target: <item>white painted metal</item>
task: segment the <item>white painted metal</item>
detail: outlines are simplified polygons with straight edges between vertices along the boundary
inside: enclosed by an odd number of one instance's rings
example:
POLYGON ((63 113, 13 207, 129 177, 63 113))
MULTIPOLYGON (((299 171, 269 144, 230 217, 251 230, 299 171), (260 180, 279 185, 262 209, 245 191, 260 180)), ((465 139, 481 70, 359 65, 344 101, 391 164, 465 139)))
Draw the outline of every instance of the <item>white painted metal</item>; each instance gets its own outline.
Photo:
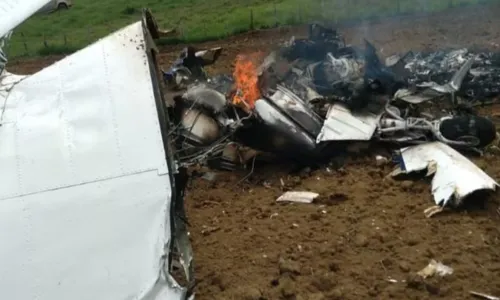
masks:
POLYGON ((404 165, 400 168, 406 173, 428 169, 428 175, 434 174, 432 181, 432 192, 436 205, 446 206, 451 199, 453 200, 452 206, 458 206, 465 197, 478 190, 495 190, 498 185, 494 180, 472 162, 451 147, 441 142, 434 142, 430 143, 408 147, 400 150, 404 165))
POLYGON ((362 140, 366 141, 371 139, 377 127, 377 125, 381 117, 382 113, 378 114, 367 112, 357 114, 353 114, 346 106, 338 103, 330 106, 327 115, 320 133, 317 137, 316 142, 318 143, 328 141, 362 140))
POLYGON ((75 300, 116 299, 184 299, 184 290, 161 276, 171 241, 170 215, 171 187, 157 112, 142 23, 138 22, 125 28, 17 83, 0 100, 0 240, 0 256, 3 262, 0 271, 0 292, 3 299, 75 300))
POLYGON ((281 195, 276 201, 279 202, 286 202, 305 203, 312 203, 319 195, 320 194, 308 191, 288 191, 281 195))
POLYGON ((288 89, 278 84, 276 92, 269 98, 274 104, 280 108, 281 112, 286 115, 296 123, 303 127, 306 131, 315 136, 318 135, 322 126, 322 120, 309 108, 306 105, 298 96, 288 89))
POLYGON ((18 0, 2 0, 0 3, 0 37, 5 35, 23 22, 44 6, 51 1, 49 0, 26 0, 22 1, 18 0))
MULTIPOLYGON (((10 73, 4 70, 4 72, 0 74, 0 105, 4 106, 3 105, 4 102, 13 87, 22 80, 28 76, 22 75, 18 75, 10 73)), ((1 119, 1 115, 0 113, 0 117, 1 119)))
MULTIPOLYGON (((264 99, 258 99, 255 103, 255 112, 264 122, 268 124, 277 126, 277 128, 281 127, 283 130, 288 130, 296 136, 294 137, 304 145, 306 145, 312 149, 315 144, 314 139, 310 137, 310 136, 281 113, 264 99)), ((276 147, 280 147, 286 143, 286 136, 277 136, 273 141, 276 147)))

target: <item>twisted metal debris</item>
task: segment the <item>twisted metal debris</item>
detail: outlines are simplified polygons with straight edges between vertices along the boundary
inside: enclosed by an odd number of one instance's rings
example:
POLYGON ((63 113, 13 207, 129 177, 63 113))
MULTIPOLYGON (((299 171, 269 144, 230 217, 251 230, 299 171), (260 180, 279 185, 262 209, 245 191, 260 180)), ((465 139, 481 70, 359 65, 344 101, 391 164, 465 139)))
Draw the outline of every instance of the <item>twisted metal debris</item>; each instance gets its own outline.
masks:
POLYGON ((11 30, 8 34, 0 38, 0 74, 2 74, 2 73, 5 68, 7 61, 8 61, 5 48, 6 48, 8 41, 9 41, 12 34, 12 32, 11 30))

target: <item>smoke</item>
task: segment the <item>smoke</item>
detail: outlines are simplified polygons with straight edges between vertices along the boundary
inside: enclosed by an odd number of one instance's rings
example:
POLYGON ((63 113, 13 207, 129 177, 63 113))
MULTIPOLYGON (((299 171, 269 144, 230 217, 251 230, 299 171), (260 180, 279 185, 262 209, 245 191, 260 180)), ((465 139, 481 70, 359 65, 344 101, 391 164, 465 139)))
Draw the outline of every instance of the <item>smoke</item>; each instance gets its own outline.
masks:
POLYGON ((363 19, 360 24, 355 31, 353 37, 353 41, 356 43, 360 43, 358 42, 365 40, 363 39, 367 39, 369 40, 372 35, 371 28, 370 24, 371 22, 365 19, 363 19))
POLYGON ((428 0, 418 0, 419 5, 421 8, 423 12, 429 12, 429 5, 428 0))
MULTIPOLYGON (((444 0, 393 0, 377 1, 373 0, 350 1, 348 0, 344 2, 351 12, 349 15, 357 21, 354 26, 348 26, 346 32, 349 32, 346 36, 350 43, 360 45, 365 39, 377 44, 377 41, 390 41, 399 38, 395 32, 406 26, 402 25, 409 25, 407 21, 410 15, 417 15, 427 17, 430 13, 453 6, 452 1, 444 0), (387 18, 396 18, 390 23, 400 22, 401 26, 394 26, 389 30, 374 29, 376 24, 387 18)), ((385 53, 383 45, 377 45, 379 51, 382 56, 388 56, 395 53, 385 53)), ((332 2, 339 2, 339 0, 328 0, 332 2)))

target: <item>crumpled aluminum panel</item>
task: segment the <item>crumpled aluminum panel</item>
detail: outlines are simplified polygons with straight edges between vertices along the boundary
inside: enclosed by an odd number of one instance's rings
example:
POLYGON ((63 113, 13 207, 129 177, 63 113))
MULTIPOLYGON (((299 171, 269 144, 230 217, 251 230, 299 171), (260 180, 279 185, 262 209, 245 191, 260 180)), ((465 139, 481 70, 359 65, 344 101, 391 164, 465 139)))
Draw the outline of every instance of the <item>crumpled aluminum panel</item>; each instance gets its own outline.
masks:
POLYGON ((450 81, 444 85, 440 85, 434 82, 424 82, 418 85, 421 88, 426 88, 420 91, 412 91, 408 89, 401 89, 396 92, 394 96, 396 99, 400 99, 409 103, 418 104, 441 96, 445 94, 450 94, 459 91, 465 77, 470 70, 474 62, 474 56, 465 62, 454 74, 450 81))
POLYGON ((433 142, 420 145, 404 148, 400 150, 402 159, 400 168, 403 172, 408 173, 428 169, 428 175, 434 174, 432 181, 432 192, 436 205, 446 206, 451 199, 453 200, 452 206, 458 206, 465 197, 478 190, 495 190, 498 185, 494 180, 472 162, 451 147, 441 142, 433 142))
POLYGON ((300 125, 303 129, 314 137, 318 135, 322 127, 321 120, 312 109, 309 108, 298 96, 288 89, 282 86, 278 85, 275 93, 268 98, 285 114, 295 122, 300 125))
POLYGON ((273 141, 273 145, 276 150, 280 149, 282 152, 285 148, 287 152, 295 151, 314 152, 316 145, 313 137, 302 128, 295 123, 273 105, 266 100, 260 99, 255 102, 255 112, 263 121, 266 124, 275 130, 280 133, 278 134, 273 141), (289 147, 293 147, 298 147, 295 149, 286 149, 289 147))
POLYGON ((224 94, 212 88, 205 83, 198 83, 188 88, 183 97, 186 102, 199 105, 208 109, 215 113, 220 113, 226 106, 228 102, 224 94))
POLYGON ((364 141, 371 139, 376 129, 382 114, 382 110, 380 113, 376 113, 368 111, 354 114, 344 105, 337 103, 330 106, 322 128, 316 140, 317 143, 328 141, 365 140, 364 141))
POLYGON ((137 22, 9 87, 8 97, 0 101, 1 122, 0 135, 0 228, 2 267, 0 271, 0 294, 3 299, 75 300, 114 299, 185 299, 185 289, 179 286, 168 276, 169 246, 172 242, 171 214, 172 186, 163 143, 147 51, 145 28, 141 22, 137 22))

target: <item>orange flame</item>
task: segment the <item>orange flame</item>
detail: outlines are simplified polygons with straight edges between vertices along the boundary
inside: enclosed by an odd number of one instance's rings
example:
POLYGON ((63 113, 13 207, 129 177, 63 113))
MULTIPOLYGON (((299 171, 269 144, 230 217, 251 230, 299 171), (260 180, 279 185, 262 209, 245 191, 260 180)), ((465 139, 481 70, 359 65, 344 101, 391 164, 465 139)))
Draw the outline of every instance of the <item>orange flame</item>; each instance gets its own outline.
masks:
POLYGON ((261 52, 248 55, 237 55, 235 63, 235 68, 233 74, 235 81, 235 86, 236 92, 232 100, 233 104, 242 106, 247 109, 253 109, 256 101, 260 98, 261 95, 258 84, 258 79, 257 66, 262 57, 261 52))

